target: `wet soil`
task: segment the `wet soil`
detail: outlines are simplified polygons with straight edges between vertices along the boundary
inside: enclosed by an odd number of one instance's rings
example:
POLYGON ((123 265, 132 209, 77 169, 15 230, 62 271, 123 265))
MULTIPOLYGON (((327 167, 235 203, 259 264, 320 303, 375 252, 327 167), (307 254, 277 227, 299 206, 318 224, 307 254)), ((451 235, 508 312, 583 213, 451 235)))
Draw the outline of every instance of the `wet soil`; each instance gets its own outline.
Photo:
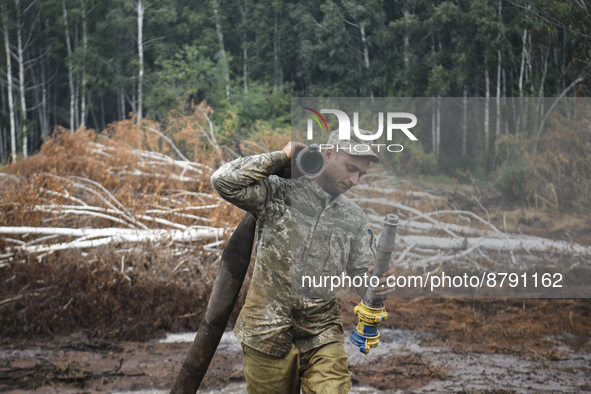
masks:
MULTIPOLYGON (((478 300, 430 299, 398 300, 388 300, 389 319, 383 324, 381 345, 366 356, 346 342, 355 392, 583 392, 591 390, 591 299, 555 300, 478 300)), ((90 393, 157 392, 169 390, 189 348, 190 342, 119 342, 90 340, 82 333, 66 337, 0 345, 0 391, 10 393, 56 393, 79 392, 90 393)), ((204 392, 244 393, 241 350, 237 340, 228 332, 221 343, 200 389, 204 392)), ((354 325, 352 310, 355 300, 341 300, 341 310, 348 330, 354 325)), ((189 334, 176 340, 191 341, 193 335, 189 334)))

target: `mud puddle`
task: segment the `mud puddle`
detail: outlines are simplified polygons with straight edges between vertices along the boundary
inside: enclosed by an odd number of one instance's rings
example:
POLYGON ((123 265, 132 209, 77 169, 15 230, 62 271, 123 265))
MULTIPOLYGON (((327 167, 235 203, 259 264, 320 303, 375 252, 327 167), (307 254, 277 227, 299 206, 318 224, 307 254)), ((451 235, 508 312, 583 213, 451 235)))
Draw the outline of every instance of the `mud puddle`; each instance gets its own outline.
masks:
MULTIPOLYGON (((348 354, 351 369, 359 375, 365 372, 374 374, 373 385, 384 389, 355 384, 351 393, 387 393, 414 392, 418 393, 439 392, 506 391, 513 392, 577 392, 591 391, 591 355, 587 352, 578 352, 565 345, 564 338, 552 336, 545 339, 557 342, 552 354, 533 356, 525 356, 487 352, 458 352, 443 346, 432 346, 426 345, 434 336, 428 333, 386 328, 379 331, 382 335, 379 348, 372 349, 370 355, 365 355, 349 342, 350 332, 346 334, 345 346, 348 354), (425 374, 416 386, 420 387, 385 388, 389 381, 408 377, 409 373, 404 362, 397 362, 410 354, 418 364, 422 363, 431 374, 425 374)), ((242 351, 239 341, 230 332, 225 332, 217 353, 241 355, 242 351)), ((246 393, 244 382, 232 382, 224 387, 218 387, 204 392, 209 393, 238 394, 246 393)), ((195 333, 170 334, 161 342, 192 342, 195 333)), ((234 370, 241 371, 241 358, 237 356, 234 370)))

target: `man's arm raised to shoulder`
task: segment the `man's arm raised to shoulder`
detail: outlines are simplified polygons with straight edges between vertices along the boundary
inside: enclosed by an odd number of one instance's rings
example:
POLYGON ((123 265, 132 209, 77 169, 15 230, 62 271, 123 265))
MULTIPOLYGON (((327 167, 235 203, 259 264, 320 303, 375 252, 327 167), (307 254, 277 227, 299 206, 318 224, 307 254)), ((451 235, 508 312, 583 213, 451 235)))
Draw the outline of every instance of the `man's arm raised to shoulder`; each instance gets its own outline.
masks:
POLYGON ((296 147, 306 146, 300 143, 293 143, 289 142, 282 150, 263 154, 240 158, 224 165, 214 172, 211 178, 213 186, 224 199, 237 206, 251 213, 256 212, 266 200, 269 186, 265 185, 263 181, 273 174, 289 166, 291 161, 292 153, 296 147))

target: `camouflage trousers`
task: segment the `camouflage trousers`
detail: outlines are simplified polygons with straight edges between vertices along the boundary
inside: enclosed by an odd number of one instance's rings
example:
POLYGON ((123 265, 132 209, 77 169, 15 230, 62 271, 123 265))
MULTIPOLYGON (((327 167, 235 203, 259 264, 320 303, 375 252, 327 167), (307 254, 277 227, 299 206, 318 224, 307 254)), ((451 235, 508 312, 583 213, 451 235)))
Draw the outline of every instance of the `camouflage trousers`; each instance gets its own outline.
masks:
POLYGON ((304 394, 328 393, 347 394, 351 388, 351 374, 348 369, 347 356, 343 343, 339 342, 333 342, 300 354, 293 342, 288 354, 282 358, 274 357, 258 351, 242 343, 244 354, 243 368, 247 386, 248 394, 278 393, 283 394, 299 394, 301 389, 304 394))

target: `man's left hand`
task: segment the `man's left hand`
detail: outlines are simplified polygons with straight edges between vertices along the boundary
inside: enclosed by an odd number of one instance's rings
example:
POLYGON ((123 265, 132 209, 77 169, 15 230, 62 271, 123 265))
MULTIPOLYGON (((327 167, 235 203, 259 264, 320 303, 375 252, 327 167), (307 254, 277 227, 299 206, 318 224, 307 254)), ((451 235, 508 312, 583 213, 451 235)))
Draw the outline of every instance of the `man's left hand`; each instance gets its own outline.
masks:
MULTIPOLYGON (((386 297, 396 291, 396 286, 387 286, 387 278, 395 273, 396 267, 392 265, 384 272, 380 278, 379 283, 377 287, 373 287, 372 290, 376 295, 382 297, 386 297)), ((370 267, 370 272, 373 271, 373 267, 370 267)))

